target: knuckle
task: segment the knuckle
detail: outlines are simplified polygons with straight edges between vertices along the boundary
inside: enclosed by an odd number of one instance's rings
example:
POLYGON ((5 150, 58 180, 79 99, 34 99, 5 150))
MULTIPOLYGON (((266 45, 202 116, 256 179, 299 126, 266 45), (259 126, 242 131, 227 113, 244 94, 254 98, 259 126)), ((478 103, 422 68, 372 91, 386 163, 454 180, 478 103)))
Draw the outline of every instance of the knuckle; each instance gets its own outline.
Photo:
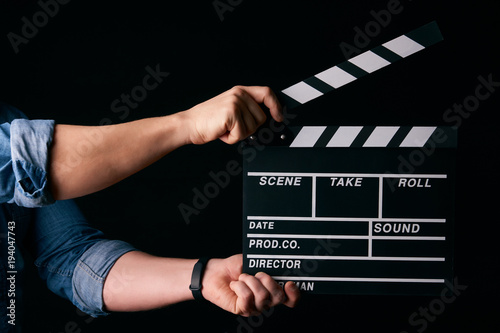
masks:
POLYGON ((260 272, 256 274, 256 277, 264 283, 267 283, 275 281, 269 276, 269 275, 265 273, 260 272))
POLYGON ((241 103, 241 99, 238 95, 234 94, 233 94, 228 97, 228 105, 230 105, 233 109, 237 109, 240 107, 241 103))
POLYGON ((262 300, 266 300, 270 298, 271 294, 270 295, 269 291, 265 290, 262 290, 258 291, 256 296, 257 296, 258 299, 262 300))
POLYGON ((283 303, 285 300, 285 296, 283 291, 281 290, 275 290, 273 293, 273 298, 279 303, 283 303))
POLYGON ((262 88, 265 95, 272 95, 273 93, 272 89, 271 88, 267 86, 263 86, 262 88))
POLYGON ((243 273, 239 275, 238 279, 239 281, 243 281, 243 282, 249 278, 250 278, 250 275, 246 273, 243 273))
POLYGON ((232 94, 233 95, 238 96, 242 96, 245 92, 243 86, 238 85, 231 88, 230 91, 232 94))
POLYGON ((236 95, 234 94, 230 94, 232 95, 228 95, 226 99, 226 104, 228 105, 235 106, 235 105, 239 104, 239 97, 236 95))

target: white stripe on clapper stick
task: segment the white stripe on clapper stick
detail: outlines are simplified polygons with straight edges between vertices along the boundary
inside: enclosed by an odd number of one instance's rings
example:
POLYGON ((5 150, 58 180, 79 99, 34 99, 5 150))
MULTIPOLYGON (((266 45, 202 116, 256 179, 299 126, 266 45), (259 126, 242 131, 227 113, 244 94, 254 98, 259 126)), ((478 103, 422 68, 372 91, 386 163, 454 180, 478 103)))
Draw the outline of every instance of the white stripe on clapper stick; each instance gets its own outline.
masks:
POLYGON ((424 49, 424 47, 406 36, 403 35, 388 42, 382 45, 400 56, 404 58, 415 53, 424 49))
POLYGON ((326 128, 326 126, 304 126, 301 130, 297 135, 294 140, 290 145, 290 147, 313 147, 326 128))
MULTIPOLYGON (((357 79, 355 77, 336 66, 333 67, 322 72, 314 76, 336 89, 357 79)), ((288 96, 295 99, 295 97, 291 95, 288 96)), ((286 94, 286 89, 282 92, 286 94)))
POLYGON ((386 147, 390 141, 396 133, 399 128, 400 127, 377 126, 368 138, 362 147, 386 147))
POLYGON ((361 54, 349 60, 350 62, 369 73, 371 73, 390 64, 391 63, 377 55, 371 51, 366 52, 361 54))
POLYGON ((327 145, 327 147, 349 147, 363 128, 362 126, 340 126, 327 145))
POLYGON ((303 104, 324 94, 303 82, 300 82, 282 91, 284 93, 290 96, 294 96, 293 98, 302 104, 303 104))
POLYGON ((424 145, 429 139, 436 129, 436 127, 413 127, 407 135, 400 145, 400 147, 423 147, 424 145))

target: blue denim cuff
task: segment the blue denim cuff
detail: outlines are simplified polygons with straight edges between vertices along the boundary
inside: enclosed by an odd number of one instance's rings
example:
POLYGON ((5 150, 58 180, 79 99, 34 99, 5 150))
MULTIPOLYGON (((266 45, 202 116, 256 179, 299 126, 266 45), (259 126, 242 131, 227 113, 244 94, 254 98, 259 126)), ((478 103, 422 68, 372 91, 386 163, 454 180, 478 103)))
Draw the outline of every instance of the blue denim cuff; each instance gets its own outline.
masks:
POLYGON ((52 142, 53 134, 55 123, 53 120, 38 120, 16 119, 11 122, 11 152, 12 166, 16 181, 13 199, 8 203, 15 203, 19 206, 31 208, 44 206, 54 203, 54 199, 50 192, 47 177, 48 173, 49 149, 52 142))
POLYGON ((73 297, 73 303, 82 311, 94 317, 107 315, 108 313, 104 310, 103 293, 104 282, 108 273, 118 258, 128 252, 137 250, 126 242, 115 240, 104 240, 98 242, 86 251, 79 260, 75 268, 72 279, 73 297))

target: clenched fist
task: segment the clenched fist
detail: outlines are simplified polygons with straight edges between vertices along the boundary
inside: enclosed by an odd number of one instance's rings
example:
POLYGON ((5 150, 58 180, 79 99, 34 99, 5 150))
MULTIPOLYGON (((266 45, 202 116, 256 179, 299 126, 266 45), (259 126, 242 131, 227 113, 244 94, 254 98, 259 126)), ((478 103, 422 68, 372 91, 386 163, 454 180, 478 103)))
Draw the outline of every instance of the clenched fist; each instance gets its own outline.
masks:
POLYGON ((208 263, 203 280, 203 284, 202 293, 205 298, 223 309, 238 315, 247 316, 258 315, 264 311, 279 304, 283 304, 289 307, 295 307, 299 300, 300 296, 300 292, 293 282, 287 282, 283 288, 267 274, 262 272, 258 273, 254 276, 242 273, 242 255, 240 254, 224 259, 211 259, 208 263))
POLYGON ((276 96, 270 88, 254 86, 250 87, 240 86, 236 86, 231 89, 184 112, 183 115, 185 118, 189 136, 189 142, 196 144, 203 144, 214 140, 219 139, 229 144, 233 144, 247 137, 256 131, 266 120, 266 115, 258 104, 264 104, 270 111, 272 117, 279 122, 283 120, 282 110, 276 96))

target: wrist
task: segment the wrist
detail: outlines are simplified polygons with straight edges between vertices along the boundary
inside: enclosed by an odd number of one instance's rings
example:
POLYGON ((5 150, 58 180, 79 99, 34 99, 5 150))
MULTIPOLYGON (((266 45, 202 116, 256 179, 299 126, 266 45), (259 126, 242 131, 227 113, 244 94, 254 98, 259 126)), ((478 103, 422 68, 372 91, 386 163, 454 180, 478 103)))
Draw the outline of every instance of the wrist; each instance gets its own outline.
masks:
POLYGON ((161 117, 162 122, 162 126, 164 135, 163 142, 167 142, 174 143, 176 148, 193 143, 190 138, 189 119, 188 115, 186 115, 184 111, 173 114, 161 117))
POLYGON ((213 303, 214 297, 214 292, 217 282, 220 282, 220 267, 218 267, 218 263, 223 259, 212 258, 207 262, 202 280, 202 288, 201 290, 203 298, 213 303))
POLYGON ((195 136, 192 134, 196 132, 196 127, 194 124, 195 122, 193 118, 192 112, 190 110, 186 110, 174 114, 167 117, 172 117, 177 129, 179 130, 179 137, 182 143, 182 145, 197 144, 195 136))

